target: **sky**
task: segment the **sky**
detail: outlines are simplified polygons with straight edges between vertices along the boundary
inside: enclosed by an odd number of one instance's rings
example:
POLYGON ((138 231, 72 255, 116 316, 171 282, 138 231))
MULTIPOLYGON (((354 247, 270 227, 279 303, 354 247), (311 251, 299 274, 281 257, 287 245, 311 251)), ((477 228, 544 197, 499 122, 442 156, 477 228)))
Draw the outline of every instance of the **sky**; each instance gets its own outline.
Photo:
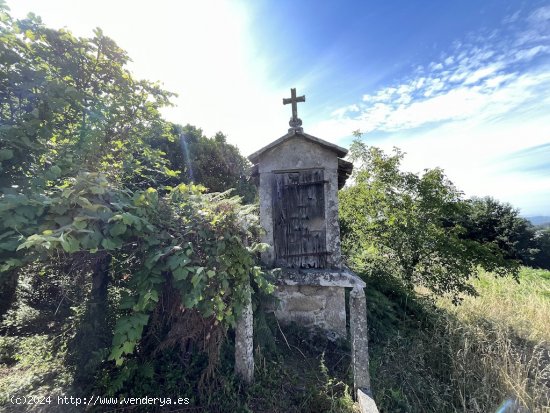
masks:
POLYGON ((22 18, 30 11, 40 16, 49 27, 66 28, 79 36, 90 37, 97 26, 127 51, 132 60, 128 67, 136 77, 161 82, 165 89, 177 93, 173 106, 164 110, 166 119, 184 125, 188 123, 202 128, 208 137, 222 130, 245 156, 287 133, 291 107, 282 105, 282 98, 290 96, 290 87, 296 87, 298 95, 306 94, 306 102, 297 106, 305 132, 348 148, 354 130, 360 130, 366 143, 389 151, 395 146, 406 152, 403 169, 416 172, 435 167, 443 168, 452 182, 468 196, 491 196, 518 207, 523 215, 550 215, 550 0, 374 1, 323 0, 232 1, 120 0, 6 0, 13 16, 22 18))

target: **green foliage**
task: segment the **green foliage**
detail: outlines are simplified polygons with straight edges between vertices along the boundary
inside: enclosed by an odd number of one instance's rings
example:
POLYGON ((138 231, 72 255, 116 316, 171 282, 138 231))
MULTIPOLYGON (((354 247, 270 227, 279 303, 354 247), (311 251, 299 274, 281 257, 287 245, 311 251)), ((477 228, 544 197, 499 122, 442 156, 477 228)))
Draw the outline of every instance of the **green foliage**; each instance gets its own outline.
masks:
POLYGON ((11 365, 16 362, 15 355, 17 348, 17 337, 2 337, 0 340, 0 364, 11 365))
MULTIPOLYGON (((168 104, 169 94, 153 83, 135 80, 125 67, 129 56, 98 29, 92 38, 77 38, 67 31, 47 29, 33 14, 22 20, 12 19, 5 6, 0 6, 0 168, 0 276, 4 279, 2 295, 12 297, 18 274, 24 269, 35 274, 36 266, 55 267, 54 281, 71 274, 73 284, 103 289, 109 280, 119 296, 110 358, 120 365, 140 351, 146 331, 153 329, 151 318, 171 290, 176 292, 178 305, 172 311, 191 310, 220 331, 233 326, 251 278, 261 288, 270 289, 255 261, 256 254, 264 247, 256 242, 258 227, 252 207, 243 208, 237 198, 230 198, 227 193, 204 195, 202 187, 178 185, 176 172, 169 170, 170 161, 159 147, 159 142, 176 142, 173 128, 160 117, 159 108, 168 104)), ((236 149, 219 133, 212 141, 200 136, 192 156, 200 160, 202 152, 209 152, 198 168, 204 179, 230 176, 233 181, 222 181, 224 189, 243 175, 246 165, 236 149), (221 165, 217 173, 206 165, 221 165)), ((10 318, 16 331, 39 311, 32 306, 19 306, 10 318)), ((107 302, 93 302, 91 307, 106 306, 107 302)), ((96 291, 95 300, 107 296, 96 291)), ((82 311, 91 310, 84 305, 82 311)))
MULTIPOLYGON (((201 188, 182 184, 161 197, 154 188, 133 192, 114 188, 102 174, 84 173, 49 191, 47 196, 24 200, 32 204, 41 202, 41 211, 33 234, 21 240, 16 251, 29 250, 21 262, 47 259, 52 254, 61 252, 81 260, 83 253, 100 256, 111 255, 115 259, 115 273, 122 275, 119 281, 125 292, 120 302, 122 316, 118 319, 114 332, 113 347, 110 358, 121 364, 126 356, 133 353, 149 320, 149 315, 159 302, 163 286, 167 282, 179 292, 181 303, 185 308, 198 310, 204 318, 214 318, 226 328, 235 324, 235 316, 240 312, 250 276, 259 285, 269 288, 255 262, 254 254, 265 248, 253 240, 259 228, 252 207, 242 208, 237 198, 228 198, 226 194, 202 194, 201 188)), ((15 202, 8 211, 21 208, 15 202)))
MULTIPOLYGON (((155 84, 134 79, 125 67, 129 59, 125 52, 98 29, 92 38, 78 38, 65 30, 55 30, 45 27, 39 18, 31 14, 25 19, 18 20, 11 17, 2 1, 0 5, 0 288, 1 299, 0 314, 4 313, 12 301, 18 275, 17 268, 33 259, 25 251, 15 252, 22 239, 36 234, 46 236, 38 226, 53 188, 59 188, 80 172, 102 172, 112 183, 120 183, 133 190, 162 185, 173 176, 161 151, 152 147, 150 141, 170 135, 170 125, 162 120, 158 109, 168 104, 170 95, 155 84)), ((60 241, 65 252, 72 253, 78 249, 73 234, 63 233, 60 241)), ((59 226, 67 225, 71 218, 63 216, 62 208, 71 209, 70 205, 59 205, 59 226)))
POLYGON ((324 352, 323 354, 322 352, 319 366, 323 379, 323 384, 316 392, 318 406, 311 406, 312 410, 317 411, 321 411, 340 412, 344 413, 353 410, 353 401, 349 386, 342 381, 330 376, 328 367, 326 365, 324 352))
POLYGON ((170 135, 157 137, 152 143, 153 147, 160 149, 166 154, 170 162, 170 169, 180 172, 172 181, 189 183, 197 183, 205 186, 209 192, 222 192, 231 188, 235 190, 234 194, 241 196, 245 203, 252 203, 256 198, 257 190, 250 177, 249 170, 251 166, 247 159, 242 156, 236 146, 227 143, 225 135, 219 132, 213 138, 207 138, 200 129, 190 125, 183 127, 179 125, 172 125, 170 135))
MULTIPOLYGON (((120 374, 116 376, 107 372, 98 381, 95 391, 104 394, 110 394, 114 392, 118 397, 170 397, 174 398, 183 397, 189 398, 189 408, 212 412, 246 412, 244 392, 240 382, 233 374, 234 348, 228 340, 222 347, 221 352, 222 361, 215 381, 207 392, 201 392, 199 388, 202 373, 206 368, 208 361, 206 355, 199 352, 194 352, 190 360, 183 367, 181 353, 173 351, 163 351, 148 355, 146 359, 130 359, 120 370, 120 374)), ((151 411, 151 406, 132 406, 132 410, 138 412, 147 412, 151 411)))
POLYGON ((519 216, 519 210, 515 209, 509 204, 500 202, 490 197, 474 198, 468 200, 469 208, 461 223, 467 229, 466 237, 482 243, 492 243, 502 252, 505 258, 519 260, 525 265, 532 265, 539 253, 538 244, 535 234, 535 229, 528 220, 519 216))
POLYGON ((129 56, 98 29, 92 38, 77 38, 67 31, 47 29, 33 14, 22 20, 13 20, 0 0, 0 222, 0 290, 3 315, 14 297, 18 299, 4 317, 1 331, 14 336, 31 335, 29 340, 1 341, 2 358, 17 380, 0 382, 4 394, 28 394, 38 389, 47 378, 57 377, 52 384, 65 388, 72 373, 76 392, 86 386, 117 394, 178 395, 183 383, 204 404, 228 407, 224 411, 240 406, 238 383, 228 371, 223 372, 225 379, 217 383, 216 398, 204 391, 205 374, 216 382, 213 372, 219 367, 223 339, 240 312, 249 288, 269 293, 272 288, 255 261, 264 246, 257 242, 260 229, 253 206, 243 207, 239 198, 218 192, 232 188, 249 203, 255 199, 255 188, 247 178, 249 164, 221 133, 208 140, 198 128, 173 126, 160 117, 159 108, 168 104, 170 95, 151 82, 135 80, 125 67, 129 56), (205 194, 205 188, 191 183, 205 183, 213 193, 205 194), (43 336, 45 326, 57 337, 43 336), (104 338, 113 341, 108 350, 104 338), (104 386, 91 382, 100 378, 104 386))
POLYGON ((538 251, 533 259, 531 263, 532 266, 540 268, 549 269, 550 271, 550 228, 546 229, 540 229, 536 230, 534 238, 538 251))
POLYGON ((354 141, 350 151, 352 160, 360 163, 353 176, 354 184, 340 191, 340 215, 344 250, 353 266, 358 270, 373 273, 385 273, 399 276, 411 289, 414 284, 425 286, 437 294, 451 294, 457 299, 460 292, 474 292, 467 280, 476 273, 477 265, 501 275, 517 275, 520 262, 505 255, 498 245, 488 242, 480 242, 467 237, 466 229, 460 224, 462 217, 468 213, 468 204, 462 200, 462 195, 439 169, 426 170, 420 175, 400 171, 399 168, 403 155, 397 148, 392 155, 386 155, 379 148, 368 147, 360 141, 354 141))
POLYGON ((2 74, 0 92, 0 188, 8 188, 15 184, 21 189, 34 189, 84 170, 106 172, 111 180, 120 180, 147 187, 166 174, 166 164, 160 151, 152 149, 147 143, 150 139, 168 134, 169 127, 160 117, 158 109, 167 104, 170 94, 160 89, 156 84, 135 80, 124 67, 128 61, 126 53, 98 29, 92 38, 76 38, 69 31, 48 29, 34 14, 23 20, 12 19, 5 9, 0 9, 0 70, 2 74))
POLYGON ((248 391, 248 407, 253 411, 286 412, 318 412, 349 413, 358 411, 351 397, 350 349, 343 340, 335 343, 328 340, 322 331, 313 333, 295 325, 280 327, 273 317, 273 334, 275 341, 275 348, 256 347, 255 356, 256 367, 255 381, 248 391))

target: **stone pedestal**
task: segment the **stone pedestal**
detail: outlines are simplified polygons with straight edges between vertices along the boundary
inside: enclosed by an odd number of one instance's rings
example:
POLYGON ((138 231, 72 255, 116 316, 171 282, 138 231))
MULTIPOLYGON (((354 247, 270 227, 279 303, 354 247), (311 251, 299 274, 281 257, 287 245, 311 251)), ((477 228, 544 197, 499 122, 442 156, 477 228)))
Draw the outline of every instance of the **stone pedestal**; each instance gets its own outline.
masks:
POLYGON ((353 372, 354 378, 354 387, 355 391, 361 390, 369 396, 371 392, 369 369, 368 346, 367 324, 366 311, 366 301, 363 287, 357 287, 352 289, 350 296, 350 325, 351 335, 352 357, 353 372))
POLYGON ((275 294, 279 300, 278 306, 275 310, 276 317, 283 323, 295 322, 307 328, 319 328, 326 331, 329 338, 346 338, 345 288, 364 288, 365 284, 362 280, 349 270, 345 269, 326 269, 322 270, 300 269, 282 269, 277 278, 277 290, 275 294))
POLYGON ((330 337, 336 338, 337 337, 346 338, 345 290, 341 287, 326 287, 310 285, 297 285, 295 286, 279 286, 275 294, 279 300, 279 305, 275 312, 276 317, 284 324, 294 322, 305 327, 310 329, 319 328, 331 333, 330 337))
POLYGON ((253 382, 254 368, 253 345, 253 315, 251 301, 251 297, 250 286, 247 292, 247 302, 241 314, 237 319, 237 323, 235 333, 235 373, 243 379, 247 383, 253 382))

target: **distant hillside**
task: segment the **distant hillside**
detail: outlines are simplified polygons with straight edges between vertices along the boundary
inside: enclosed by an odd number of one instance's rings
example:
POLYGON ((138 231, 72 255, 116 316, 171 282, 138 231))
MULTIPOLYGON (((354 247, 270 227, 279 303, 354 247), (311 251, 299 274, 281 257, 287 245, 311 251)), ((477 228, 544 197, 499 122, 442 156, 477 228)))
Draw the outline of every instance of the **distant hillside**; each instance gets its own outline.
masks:
POLYGON ((534 225, 538 225, 549 224, 550 222, 550 216, 529 216, 525 218, 527 219, 534 225))

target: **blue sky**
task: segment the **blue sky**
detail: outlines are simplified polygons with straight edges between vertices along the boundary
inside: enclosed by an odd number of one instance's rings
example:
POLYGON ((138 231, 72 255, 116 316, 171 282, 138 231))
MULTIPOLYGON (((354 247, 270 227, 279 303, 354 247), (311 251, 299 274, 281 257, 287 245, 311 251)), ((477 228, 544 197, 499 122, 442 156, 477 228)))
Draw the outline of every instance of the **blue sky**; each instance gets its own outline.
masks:
POLYGON ((135 1, 7 0, 15 16, 21 17, 31 10, 42 17, 47 25, 67 28, 80 36, 89 36, 97 25, 129 52, 133 60, 130 67, 136 76, 163 82, 166 89, 177 93, 176 106, 165 111, 166 118, 182 124, 189 123, 202 127, 208 136, 221 129, 245 156, 286 133, 290 109, 280 101, 289 95, 289 87, 296 87, 307 99, 299 108, 305 131, 343 146, 350 144, 352 131, 359 129, 368 143, 389 150, 395 145, 407 152, 403 168, 417 172, 430 167, 441 166, 453 182, 468 195, 490 195, 513 204, 525 215, 550 215, 550 1, 300 1, 135 1))

